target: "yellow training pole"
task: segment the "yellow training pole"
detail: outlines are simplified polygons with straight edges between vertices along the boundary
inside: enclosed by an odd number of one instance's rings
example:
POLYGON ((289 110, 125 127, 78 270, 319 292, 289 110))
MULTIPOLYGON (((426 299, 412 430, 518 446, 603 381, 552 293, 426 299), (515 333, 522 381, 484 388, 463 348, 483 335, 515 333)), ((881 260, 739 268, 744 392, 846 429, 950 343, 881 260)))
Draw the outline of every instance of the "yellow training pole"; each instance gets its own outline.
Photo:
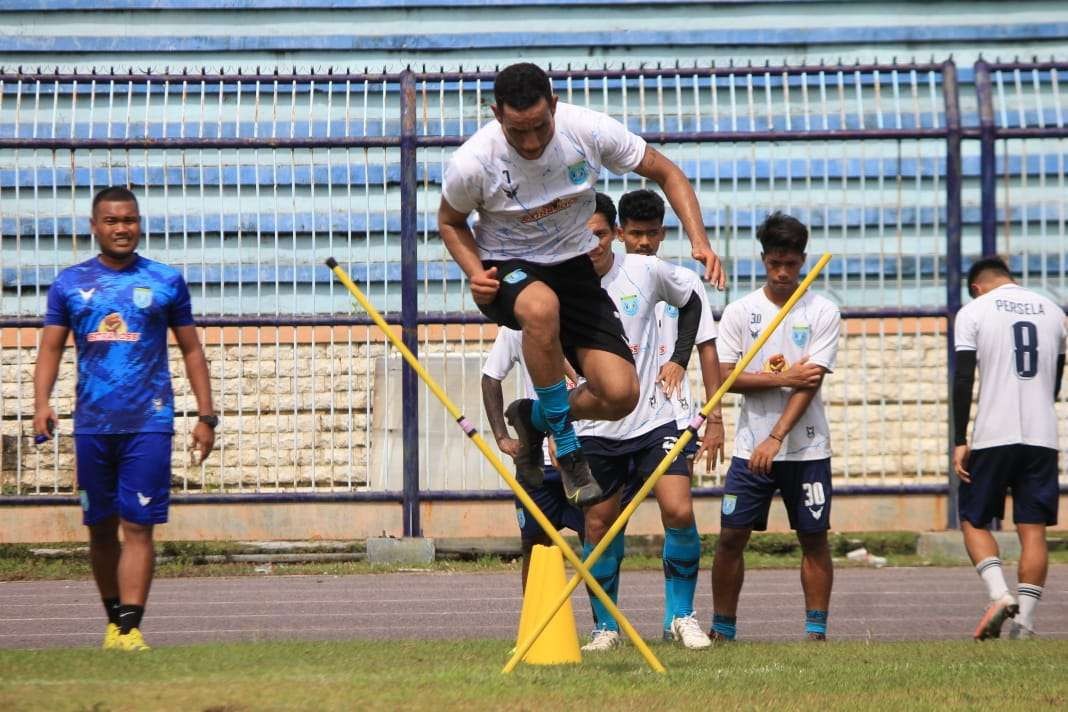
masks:
MULTIPOLYGON (((825 253, 779 311, 776 316, 708 401, 651 475, 583 563, 587 570, 592 567, 622 529, 641 503, 648 495, 667 468, 692 438, 711 411, 715 407, 801 297, 831 258, 831 253, 825 253)), ((536 626, 528 640, 520 642, 515 652, 504 668, 503 672, 510 672, 525 655, 558 610, 570 596, 579 583, 579 577, 573 576, 557 602, 536 626)))
MULTIPOLYGON (((585 581, 594 594, 614 617, 653 670, 662 673, 666 670, 644 641, 555 528, 486 443, 474 426, 452 402, 406 346, 393 332, 377 310, 331 256, 325 262, 337 278, 352 294, 392 344, 454 418, 464 432, 502 477, 519 500, 585 581)), ((546 627, 547 621, 538 630, 538 635, 546 627)), ((561 607, 562 603, 554 607, 554 613, 561 607)))

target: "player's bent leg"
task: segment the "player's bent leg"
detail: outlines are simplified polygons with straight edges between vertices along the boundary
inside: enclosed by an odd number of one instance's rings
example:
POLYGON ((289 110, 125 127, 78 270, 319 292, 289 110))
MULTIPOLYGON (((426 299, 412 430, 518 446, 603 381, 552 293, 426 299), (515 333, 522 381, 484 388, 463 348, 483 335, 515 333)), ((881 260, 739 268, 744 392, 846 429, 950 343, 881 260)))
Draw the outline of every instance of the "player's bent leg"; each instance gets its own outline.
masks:
POLYGON ((713 622, 709 637, 714 641, 733 641, 736 634, 736 618, 738 602, 744 579, 744 551, 751 534, 752 528, 739 529, 721 526, 712 569, 713 609, 713 622))
POLYGON ((805 599, 806 615, 805 629, 806 639, 815 641, 826 640, 828 612, 833 582, 833 564, 826 530, 804 533, 798 532, 797 536, 802 549, 801 581, 805 599))
POLYGON ((564 378, 564 358, 560 340, 560 304, 555 292, 543 282, 534 281, 516 297, 513 310, 523 332, 523 354, 530 377, 535 386, 549 386, 564 378))
POLYGON ((578 348, 576 352, 580 367, 586 379, 585 383, 573 390, 570 397, 572 417, 578 420, 618 420, 630 414, 637 405, 640 389, 634 364, 617 354, 598 349, 578 348))

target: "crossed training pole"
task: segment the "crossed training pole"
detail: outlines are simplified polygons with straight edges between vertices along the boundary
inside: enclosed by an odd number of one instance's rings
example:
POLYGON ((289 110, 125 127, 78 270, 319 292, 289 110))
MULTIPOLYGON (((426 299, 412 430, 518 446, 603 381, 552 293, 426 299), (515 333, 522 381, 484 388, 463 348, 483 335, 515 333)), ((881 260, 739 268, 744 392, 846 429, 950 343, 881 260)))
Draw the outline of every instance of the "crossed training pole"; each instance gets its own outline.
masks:
MULTIPOLYGON (((453 403, 419 362, 417 358, 393 332, 377 310, 338 264, 331 256, 325 262, 336 277, 351 293, 387 338, 443 405, 469 438, 497 471, 519 500, 575 569, 593 593, 613 616, 652 669, 658 672, 667 672, 640 636, 567 543, 480 435, 474 425, 453 403)), ((541 622, 530 643, 544 630, 548 623, 548 619, 541 622)), ((528 644, 515 663, 522 659, 531 645, 528 644)), ((554 614, 564 604, 560 602, 553 609, 554 614)))
MULTIPOLYGON (((750 348, 739 361, 718 389, 705 404, 644 484, 589 555, 578 570, 582 573, 592 567, 652 490, 660 478, 690 440, 694 438, 708 416, 715 407, 806 291, 831 258, 831 253, 824 253, 820 259, 750 348)), ((557 601, 538 623, 527 640, 520 641, 514 654, 502 670, 506 673, 512 671, 545 629, 556 613, 570 597, 579 582, 578 576, 573 576, 557 601)), ((546 526, 539 519, 539 525, 546 526)), ((623 622, 617 617, 621 627, 623 622)))

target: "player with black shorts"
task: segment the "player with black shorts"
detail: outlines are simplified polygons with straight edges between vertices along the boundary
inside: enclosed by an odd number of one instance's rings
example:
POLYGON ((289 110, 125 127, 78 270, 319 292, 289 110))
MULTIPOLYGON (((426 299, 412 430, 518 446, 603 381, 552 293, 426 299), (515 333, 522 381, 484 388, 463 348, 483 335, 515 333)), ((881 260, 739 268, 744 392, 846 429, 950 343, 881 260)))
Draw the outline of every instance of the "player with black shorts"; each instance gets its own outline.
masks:
POLYGON ((541 444, 546 433, 553 434, 566 493, 577 506, 599 500, 601 495, 571 424, 572 419, 617 420, 631 412, 637 403, 639 388, 633 362, 618 318, 586 255, 597 243, 586 224, 594 210, 594 186, 604 171, 623 174, 633 171, 661 185, 691 240, 693 257, 705 264, 705 277, 720 286, 725 282, 719 260, 709 246, 695 192, 677 166, 609 116, 557 100, 547 75, 534 64, 520 63, 501 70, 495 79, 494 121, 481 128, 453 154, 445 171, 437 223, 444 244, 468 277, 474 302, 496 324, 523 331, 523 351, 538 398, 517 400, 505 410, 522 446, 515 459, 518 478, 534 485, 543 477, 541 444), (587 381, 568 393, 564 378, 565 357, 587 381), (472 211, 480 218, 473 232, 467 222, 472 211))
MULTIPOLYGON (((712 573, 714 613, 710 636, 715 640, 733 640, 736 634, 736 613, 744 576, 744 551, 752 530, 766 530, 770 506, 776 492, 780 492, 791 525, 802 547, 801 578, 806 607, 805 632, 808 640, 825 640, 833 570, 827 535, 832 505, 829 427, 819 392, 825 375, 833 370, 840 327, 839 309, 825 297, 809 292, 802 297, 752 361, 752 366, 738 377, 731 390, 743 395, 732 458, 725 481, 720 530, 712 573)), ((757 229, 767 279, 761 288, 727 305, 721 318, 718 345, 724 377, 728 375, 799 286, 809 230, 796 219, 778 212, 769 216, 757 229)))
POLYGON ((978 260, 970 269, 966 280, 973 300, 958 312, 955 323, 955 346, 957 361, 954 388, 954 469, 961 481, 958 494, 960 520, 965 545, 991 599, 972 636, 977 640, 999 637, 1006 618, 1015 617, 1009 638, 1033 638, 1035 611, 1042 595, 1048 568, 1046 528, 1057 523, 1059 497, 1057 417, 1054 407, 1063 374, 1066 330, 1064 313, 1056 303, 1016 284, 1004 262, 996 257, 978 260), (1021 545, 1016 598, 1009 592, 1004 576, 997 543, 987 528, 994 518, 1003 519, 1007 492, 1013 497, 1013 518, 1021 545), (970 448, 966 438, 976 366, 980 377, 979 400, 970 448))

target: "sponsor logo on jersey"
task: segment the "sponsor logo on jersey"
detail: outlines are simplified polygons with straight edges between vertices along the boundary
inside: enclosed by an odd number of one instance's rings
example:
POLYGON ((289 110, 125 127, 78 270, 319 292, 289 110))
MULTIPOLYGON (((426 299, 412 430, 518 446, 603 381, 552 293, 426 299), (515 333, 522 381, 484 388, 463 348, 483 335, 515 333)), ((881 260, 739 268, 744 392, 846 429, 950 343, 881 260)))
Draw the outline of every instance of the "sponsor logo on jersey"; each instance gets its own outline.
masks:
POLYGON ((503 278, 506 283, 511 284, 516 284, 527 278, 527 275, 523 269, 517 269, 510 272, 503 278))
POLYGON ((568 167, 568 176, 572 184, 579 185, 585 182, 589 176, 589 168, 586 160, 581 160, 569 166, 568 167))
POLYGON ((153 294, 151 288, 141 287, 135 287, 133 293, 133 301, 136 307, 143 309, 146 308, 152 304, 153 294))
POLYGON ((638 312, 640 304, 640 298, 636 295, 624 295, 620 297, 621 308, 626 316, 635 316, 638 312))
POLYGON ((94 294, 96 288, 94 287, 88 290, 84 290, 79 288, 78 291, 84 302, 89 302, 94 294))
POLYGON ((553 214, 564 210, 575 204, 578 198, 569 198, 563 199, 557 198, 549 203, 532 210, 522 217, 520 221, 524 224, 528 224, 539 221, 553 214))
POLYGON ((122 316, 116 312, 112 312, 103 318, 95 331, 87 334, 87 342, 136 342, 140 340, 140 332, 130 332, 122 316))
POLYGON ((799 324, 794 324, 791 331, 791 337, 794 344, 799 348, 803 348, 808 344, 811 332, 811 326, 805 323, 801 323, 799 324))
POLYGON ((668 304, 665 308, 664 315, 669 318, 677 319, 679 315, 679 309, 673 305, 668 304))
POLYGON ((735 495, 724 495, 722 502, 722 514, 729 515, 733 514, 736 508, 737 496, 735 495))

